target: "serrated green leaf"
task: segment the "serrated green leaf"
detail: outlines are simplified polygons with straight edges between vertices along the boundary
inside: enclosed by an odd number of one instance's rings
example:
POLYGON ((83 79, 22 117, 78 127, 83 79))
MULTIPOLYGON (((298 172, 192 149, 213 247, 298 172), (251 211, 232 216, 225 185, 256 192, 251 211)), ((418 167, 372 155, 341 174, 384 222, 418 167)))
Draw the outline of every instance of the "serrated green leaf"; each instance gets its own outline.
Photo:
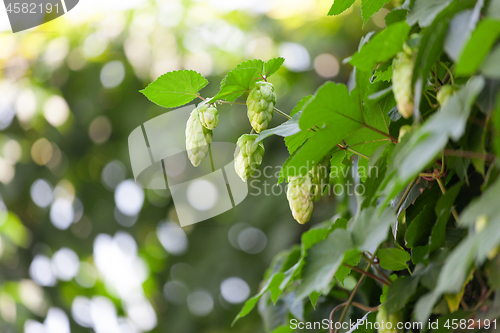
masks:
POLYGON ((432 208, 434 207, 427 204, 417 217, 412 221, 407 230, 405 237, 407 247, 411 248, 419 246, 423 246, 428 243, 429 239, 432 229, 435 224, 436 220, 436 216, 432 208))
POLYGON ((391 81, 391 80, 393 73, 392 66, 389 66, 388 68, 382 71, 380 70, 375 71, 374 75, 375 77, 375 79, 373 80, 373 84, 374 83, 381 81, 387 81, 387 82, 391 81))
POLYGON ((326 239, 311 247, 309 251, 306 263, 303 269, 303 277, 302 282, 299 286, 297 292, 297 299, 299 300, 309 296, 313 292, 320 292, 327 287, 334 276, 337 270, 342 263, 345 253, 353 247, 353 243, 349 234, 345 229, 335 229, 326 239))
POLYGON ((295 141, 308 139, 300 148, 296 149, 283 166, 283 178, 305 173, 322 158, 328 153, 335 149, 337 144, 344 140, 347 144, 363 154, 369 154, 381 145, 388 142, 389 138, 380 133, 388 133, 387 114, 384 109, 391 102, 391 98, 378 101, 369 101, 361 112, 359 103, 360 91, 364 86, 360 84, 349 94, 345 85, 328 82, 321 86, 315 94, 304 107, 299 123, 302 131, 296 134, 295 141))
POLYGON ((221 99, 232 102, 244 93, 249 91, 251 83, 255 81, 254 76, 258 70, 254 67, 249 67, 245 68, 234 69, 228 73, 221 83, 221 88, 218 94, 213 97, 213 101, 221 99))
POLYGON ((414 277, 404 276, 395 280, 388 289, 387 296, 384 305, 388 314, 389 315, 402 309, 407 304, 410 299, 415 293, 418 287, 419 277, 414 277))
POLYGON ((151 83, 144 89, 140 91, 142 93, 151 101, 156 104, 163 107, 170 108, 180 106, 188 103, 198 97, 198 92, 209 83, 199 72, 191 70, 182 70, 180 71, 169 72, 161 76, 151 83))
POLYGON ((283 64, 285 60, 283 57, 278 57, 280 58, 275 58, 271 59, 264 64, 263 69, 263 73, 266 77, 267 78, 276 72, 283 64))
POLYGON ((445 245, 446 231, 446 226, 452 211, 454 202, 460 191, 462 184, 463 183, 459 183, 446 190, 446 192, 438 201, 435 208, 435 213, 438 218, 437 222, 432 231, 430 241, 430 252, 436 250, 445 245))
POLYGON ((407 262, 411 259, 410 254, 403 250, 398 248, 385 248, 378 251, 377 255, 380 261, 380 266, 385 269, 389 270, 396 271, 402 270, 407 268, 407 262))
POLYGON ((382 213, 378 213, 374 207, 370 207, 361 211, 361 212, 352 225, 350 225, 349 231, 351 231, 354 243, 360 251, 372 251, 380 244, 387 239, 390 225, 396 222, 395 212, 391 208, 387 208, 382 211, 382 213))
POLYGON ((361 50, 353 55, 349 62, 358 69, 364 71, 371 72, 377 63, 385 61, 391 58, 403 49, 403 45, 408 36, 411 27, 405 22, 399 22, 391 25, 377 34, 366 44, 361 49, 361 50))
POLYGON ((430 25, 438 15, 442 11, 454 0, 417 0, 409 13, 407 17, 407 23, 411 26, 418 22, 421 27, 426 27, 430 25))
POLYGON ((338 15, 340 14, 349 8, 354 4, 355 0, 334 0, 334 2, 328 13, 329 16, 334 15, 338 15))
POLYGON ((321 295, 321 292, 312 292, 309 296, 310 302, 311 300, 311 304, 313 307, 313 309, 316 309, 316 305, 318 300, 321 295))
POLYGON ((358 250, 354 249, 355 250, 351 250, 347 251, 344 257, 342 264, 338 269, 335 275, 335 277, 343 286, 345 281, 345 280, 352 270, 351 268, 344 265, 345 264, 355 267, 359 262, 361 258, 361 254, 358 250))
POLYGON ((406 19, 408 12, 406 9, 402 9, 398 8, 389 12, 385 17, 386 26, 388 26, 395 23, 403 21, 406 19))
POLYGON ((377 12, 388 2, 391 0, 361 0, 361 7, 362 17, 364 21, 363 25, 377 12))

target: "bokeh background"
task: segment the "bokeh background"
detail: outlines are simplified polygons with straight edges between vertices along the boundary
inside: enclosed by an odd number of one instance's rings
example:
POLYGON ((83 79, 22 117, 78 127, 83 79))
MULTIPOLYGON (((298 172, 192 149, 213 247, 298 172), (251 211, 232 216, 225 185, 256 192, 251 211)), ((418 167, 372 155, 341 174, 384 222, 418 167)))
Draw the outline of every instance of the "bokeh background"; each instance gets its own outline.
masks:
MULTIPOLYGON (((276 188, 275 195, 251 195, 235 209, 209 220, 184 228, 179 226, 169 191, 144 190, 133 182, 127 143, 130 132, 144 122, 167 111, 151 103, 138 91, 164 72, 181 69, 193 69, 203 74, 211 82, 201 93, 206 97, 216 94, 223 76, 241 61, 256 58, 266 60, 278 56, 286 57, 285 65, 269 80, 275 85, 278 96, 277 107, 288 113, 302 97, 311 94, 326 80, 346 82, 352 68, 341 61, 356 51, 361 36, 384 26, 384 8, 363 27, 358 4, 336 18, 326 16, 333 0, 107 0, 81 0, 76 8, 63 17, 31 30, 14 34, 10 30, 4 9, 0 12, 0 96, 0 332, 53 333, 85 332, 106 333, 165 332, 265 332, 274 324, 260 318, 257 309, 232 327, 231 323, 245 300, 258 292, 262 276, 276 254, 299 242, 300 234, 315 224, 332 217, 335 201, 327 197, 316 205, 312 222, 302 227, 292 219, 283 189, 276 188)), ((219 109, 222 124, 215 130, 220 139, 234 142, 241 134, 250 130, 244 105, 222 105, 219 109)), ((265 139, 266 154, 262 166, 281 166, 288 154, 282 138, 265 139)), ((276 177, 258 182, 260 188, 276 184, 276 177)), ((285 120, 276 115, 272 127, 285 120)))

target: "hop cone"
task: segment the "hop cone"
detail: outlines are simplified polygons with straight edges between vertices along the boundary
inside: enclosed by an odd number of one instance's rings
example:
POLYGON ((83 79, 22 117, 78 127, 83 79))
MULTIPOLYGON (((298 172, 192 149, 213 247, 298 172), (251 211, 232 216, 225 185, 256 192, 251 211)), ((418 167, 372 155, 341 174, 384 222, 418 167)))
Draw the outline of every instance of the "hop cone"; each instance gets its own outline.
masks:
POLYGON ((408 118, 412 116, 414 108, 412 90, 412 81, 414 65, 411 55, 406 52, 399 52, 396 56, 393 62, 393 75, 392 79, 393 85, 393 91, 399 112, 404 118, 408 118))
POLYGON ((316 165, 310 170, 309 175, 311 179, 312 185, 312 192, 315 198, 320 196, 324 191, 325 187, 329 184, 330 164, 331 155, 327 155, 316 165))
POLYGON ((303 224, 309 221, 313 211, 313 196, 311 192, 311 189, 313 185, 308 174, 304 176, 292 177, 290 178, 287 190, 287 197, 292 214, 294 218, 298 223, 303 224))
POLYGON ((451 96, 456 90, 453 86, 449 85, 445 85, 441 87, 437 94, 436 98, 439 104, 439 105, 443 106, 451 96))
POLYGON ((276 102, 276 96, 274 86, 270 83, 262 81, 257 81, 250 91, 249 95, 246 102, 247 106, 247 114, 252 127, 258 133, 267 128, 273 117, 274 106, 276 102))
POLYGON ((193 166, 197 167, 203 160, 207 156, 208 152, 209 146, 212 140, 212 131, 204 127, 200 121, 198 109, 194 109, 191 114, 188 120, 185 133, 186 135, 186 149, 188 153, 188 156, 193 166))
POLYGON ((261 140, 258 144, 254 144, 255 140, 259 135, 253 134, 244 134, 238 139, 237 144, 238 148, 236 150, 237 155, 235 159, 235 169, 237 173, 244 182, 249 178, 260 165, 262 161, 264 153, 264 146, 261 140))
POLYGON ((201 124, 207 129, 212 130, 217 126, 219 122, 219 118, 217 109, 213 106, 209 106, 205 104, 206 105, 203 105, 198 108, 199 112, 199 116, 201 124))
POLYGON ((400 320, 402 319, 399 313, 394 313, 390 315, 388 315, 386 310, 384 306, 382 305, 381 305, 378 310, 377 317, 376 315, 376 320, 380 326, 383 320, 384 324, 382 328, 382 325, 379 330, 378 328, 378 333, 401 333, 404 331, 402 330, 397 328, 397 324, 402 321, 400 320), (389 329, 387 327, 387 323, 391 323, 393 328, 389 329))

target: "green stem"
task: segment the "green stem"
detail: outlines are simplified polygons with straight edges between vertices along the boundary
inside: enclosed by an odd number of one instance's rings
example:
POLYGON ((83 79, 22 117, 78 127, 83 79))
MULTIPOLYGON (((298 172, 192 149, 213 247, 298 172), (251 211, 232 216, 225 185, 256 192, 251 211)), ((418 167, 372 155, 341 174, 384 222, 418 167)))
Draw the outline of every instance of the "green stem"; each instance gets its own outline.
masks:
POLYGON ((409 267, 410 266, 406 266, 408 271, 410 275, 411 276, 412 276, 412 272, 409 267))
POLYGON ((450 78, 452 85, 456 84, 454 83, 454 79, 453 75, 451 71, 445 64, 443 64, 445 63, 440 61, 440 64, 445 68, 448 73, 448 74, 450 77, 450 78))
POLYGON ((409 185, 406 189, 396 208, 396 213, 398 212, 400 208, 403 204, 409 193, 412 187, 416 180, 416 178, 413 178, 409 185))
POLYGON ((274 110, 279 114, 287 118, 288 119, 292 119, 292 117, 285 113, 275 107, 274 106, 274 110))
POLYGON ((348 147, 345 148, 345 149, 359 156, 368 160, 369 160, 369 157, 352 149, 348 147))
MULTIPOLYGON (((343 322, 347 314, 347 312, 349 308, 353 301, 355 295, 359 289, 361 284, 364 279, 365 275, 363 274, 358 281, 348 300, 345 304, 344 310, 343 311, 339 320, 340 323, 344 323, 343 322)), ((370 260, 364 271, 367 272, 370 268, 372 264, 370 260)), ((378 246, 374 252, 373 255, 375 256, 378 250, 379 246, 378 246)), ((334 333, 338 332, 336 328, 333 333, 334 333)))
POLYGON ((345 266, 359 273, 367 276, 388 286, 390 286, 390 283, 375 275, 371 273, 364 271, 363 270, 353 266, 347 264, 343 264, 343 266, 345 266))

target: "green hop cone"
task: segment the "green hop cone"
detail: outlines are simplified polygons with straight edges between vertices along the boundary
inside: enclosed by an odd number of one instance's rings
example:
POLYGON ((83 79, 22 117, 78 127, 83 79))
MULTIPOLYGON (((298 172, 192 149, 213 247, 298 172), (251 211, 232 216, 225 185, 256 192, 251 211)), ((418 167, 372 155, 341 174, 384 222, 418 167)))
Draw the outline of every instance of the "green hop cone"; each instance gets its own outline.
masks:
POLYGON ((191 114, 188 120, 185 133, 186 135, 186 149, 188 153, 188 156, 191 162, 195 167, 199 166, 202 161, 208 154, 209 145, 212 140, 212 131, 204 127, 201 122, 199 116, 199 109, 194 109, 191 114))
POLYGON ((399 312, 388 315, 384 305, 381 305, 378 310, 377 317, 376 315, 376 320, 380 326, 377 333, 403 333, 403 330, 397 328, 397 324, 403 321, 399 312), (388 328, 389 325, 392 328, 388 328), (390 325, 387 324, 390 323, 390 325))
POLYGON ((393 74, 392 81, 393 85, 392 87, 395 99, 397 103, 398 111, 404 118, 408 118, 412 116, 414 108, 412 89, 412 82, 414 63, 411 55, 406 52, 399 52, 396 56, 393 62, 393 74))
POLYGON ((326 155, 322 160, 310 170, 309 174, 312 184, 312 193, 315 198, 319 197, 324 191, 326 187, 329 183, 330 167, 330 163, 331 155, 326 155))
POLYGON ((238 139, 237 144, 238 148, 236 149, 235 154, 237 154, 235 158, 235 169, 237 173, 244 182, 253 175, 255 171, 260 165, 262 161, 263 157, 265 151, 264 146, 262 141, 254 145, 254 143, 258 135, 254 134, 244 134, 238 139))
POLYGON ((438 92, 436 98, 440 106, 444 106, 447 101, 453 94, 457 89, 454 87, 450 85, 443 85, 438 92))
POLYGON ((206 105, 203 105, 198 108, 199 112, 199 118, 202 125, 207 129, 212 130, 218 125, 219 121, 219 117, 217 109, 213 106, 209 106, 205 104, 206 105))
POLYGON ((259 81, 251 88, 246 102, 247 106, 247 114, 252 127, 258 133, 267 128, 273 117, 273 113, 276 100, 276 95, 274 87, 271 83, 263 81, 259 81))
POLYGON ((309 221, 313 211, 313 200, 314 196, 311 191, 313 185, 308 174, 304 176, 290 177, 287 189, 287 198, 289 202, 290 209, 295 220, 300 224, 304 224, 309 221))

